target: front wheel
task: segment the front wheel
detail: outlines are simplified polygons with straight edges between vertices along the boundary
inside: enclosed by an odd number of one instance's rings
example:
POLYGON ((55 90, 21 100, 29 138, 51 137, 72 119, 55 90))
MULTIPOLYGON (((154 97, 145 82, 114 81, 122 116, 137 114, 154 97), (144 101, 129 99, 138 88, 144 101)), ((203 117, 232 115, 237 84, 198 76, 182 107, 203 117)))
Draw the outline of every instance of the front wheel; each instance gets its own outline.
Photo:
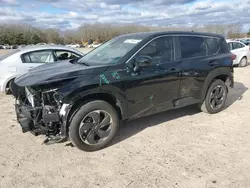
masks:
POLYGON ((8 95, 12 94, 11 88, 10 90, 12 84, 14 81, 14 79, 13 79, 9 81, 5 89, 5 94, 8 95))
POLYGON ((81 150, 88 151, 94 151, 102 149, 110 143, 114 137, 116 133, 119 126, 119 117, 116 111, 113 106, 106 102, 100 100, 96 100, 83 105, 79 110, 73 117, 69 129, 69 137, 74 146, 81 150))
POLYGON ((204 101, 200 107, 202 111, 207 113, 214 114, 220 112, 224 107, 227 97, 227 87, 223 81, 221 80, 215 80, 211 85, 208 90, 204 101))

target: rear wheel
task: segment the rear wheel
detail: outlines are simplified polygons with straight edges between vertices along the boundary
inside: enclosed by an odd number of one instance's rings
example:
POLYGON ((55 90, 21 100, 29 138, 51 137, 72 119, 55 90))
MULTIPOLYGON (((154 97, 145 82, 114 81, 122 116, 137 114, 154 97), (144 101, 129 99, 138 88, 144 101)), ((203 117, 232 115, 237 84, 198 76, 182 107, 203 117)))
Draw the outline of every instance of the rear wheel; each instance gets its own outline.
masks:
POLYGON ((223 81, 221 80, 215 80, 211 85, 208 90, 206 97, 200 108, 201 108, 202 111, 207 113, 214 114, 220 112, 224 107, 227 97, 227 87, 223 81))
POLYGON ((98 100, 97 101, 93 101, 86 104, 81 107, 78 112, 74 115, 70 124, 69 131, 69 137, 72 142, 74 146, 81 150, 88 151, 95 151, 103 148, 111 142, 115 135, 119 126, 119 118, 117 112, 113 107, 113 106, 104 101, 98 100))
POLYGON ((14 82, 14 79, 10 80, 7 84, 5 89, 5 93, 8 95, 12 94, 11 90, 10 89, 11 84, 14 82))
POLYGON ((241 67, 245 67, 247 64, 247 58, 245 57, 243 57, 240 62, 239 65, 241 67))

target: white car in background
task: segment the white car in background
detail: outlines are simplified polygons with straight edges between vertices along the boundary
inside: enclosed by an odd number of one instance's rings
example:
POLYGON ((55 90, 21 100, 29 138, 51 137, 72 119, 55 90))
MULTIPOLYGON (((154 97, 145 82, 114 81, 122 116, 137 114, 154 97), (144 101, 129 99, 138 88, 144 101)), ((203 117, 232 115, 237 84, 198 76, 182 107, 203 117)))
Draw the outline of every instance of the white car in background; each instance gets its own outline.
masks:
POLYGON ((243 67, 247 66, 247 65, 250 60, 250 46, 246 45, 243 43, 238 41, 232 40, 227 40, 227 42, 229 46, 230 51, 234 54, 236 55, 236 59, 233 62, 233 64, 238 66, 243 67))
POLYGON ((46 45, 46 43, 38 43, 35 45, 46 45))
POLYGON ((38 66, 42 65, 46 63, 51 63, 79 58, 85 55, 76 49, 70 48, 64 46, 50 45, 34 45, 32 46, 28 46, 14 50, 10 50, 10 52, 0 56, 0 92, 9 93, 9 86, 14 80, 18 76, 25 73, 31 69, 38 66))
POLYGON ((11 46, 7 44, 3 44, 5 45, 1 45, 3 49, 11 49, 11 46))
POLYGON ((99 44, 92 44, 88 45, 88 48, 96 48, 101 45, 101 43, 99 44))
POLYGON ((80 48, 80 45, 78 44, 72 43, 68 45, 66 45, 67 47, 76 48, 80 48))

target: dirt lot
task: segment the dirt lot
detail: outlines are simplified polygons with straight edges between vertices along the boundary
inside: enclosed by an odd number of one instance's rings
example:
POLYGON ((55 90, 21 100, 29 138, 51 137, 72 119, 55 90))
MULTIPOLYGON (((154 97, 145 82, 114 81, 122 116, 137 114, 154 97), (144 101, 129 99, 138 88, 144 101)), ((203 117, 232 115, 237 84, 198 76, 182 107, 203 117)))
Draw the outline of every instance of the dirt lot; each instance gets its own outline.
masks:
POLYGON ((219 114, 211 115, 199 112, 194 106, 158 114, 131 122, 120 128, 119 132, 111 146, 100 151, 89 153, 80 151, 67 143, 47 146, 41 144, 44 138, 43 136, 35 137, 28 133, 23 134, 15 120, 13 100, 11 96, 0 95, 0 188, 50 187, 61 188, 95 188, 99 187, 106 188, 142 188, 146 187, 155 188, 163 187, 168 188, 250 188, 250 93, 248 89, 250 85, 250 65, 248 68, 235 68, 235 88, 230 91, 227 102, 227 108, 219 114))

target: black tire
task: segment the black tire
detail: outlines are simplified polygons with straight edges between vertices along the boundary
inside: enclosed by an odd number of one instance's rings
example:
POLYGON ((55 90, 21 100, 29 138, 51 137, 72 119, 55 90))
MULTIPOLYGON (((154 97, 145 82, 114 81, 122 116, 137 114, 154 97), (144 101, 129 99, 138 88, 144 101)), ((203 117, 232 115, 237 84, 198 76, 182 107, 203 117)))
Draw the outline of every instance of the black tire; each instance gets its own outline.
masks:
MULTIPOLYGON (((73 117, 69 128, 69 137, 71 141, 74 146, 81 150, 88 151, 94 151, 99 150, 107 146, 113 139, 118 129, 119 125, 119 117, 117 112, 114 108, 113 106, 106 102, 101 100, 95 100, 97 101, 92 101, 87 103, 82 106, 81 107, 73 117), (96 113, 94 112, 99 110, 104 111, 109 115, 112 120, 110 131, 108 135, 104 140, 99 143, 93 144, 86 143, 80 135, 80 128, 85 126, 81 126, 82 121, 84 121, 84 118, 89 115, 87 114, 96 113)), ((90 130, 85 136, 86 136, 87 138, 90 133, 90 130)), ((91 126, 92 128, 96 126, 91 126)))
POLYGON ((14 79, 13 79, 9 81, 6 86, 5 90, 5 94, 8 95, 12 94, 12 92, 10 88, 12 83, 14 82, 14 79))
MULTIPOLYGON (((220 112, 224 107, 226 102, 228 90, 227 91, 227 87, 223 81, 218 79, 218 80, 213 81, 213 82, 210 86, 207 92, 205 99, 200 107, 201 111, 205 112, 206 113, 214 114, 220 112), (213 96, 215 89, 220 88, 223 92, 223 98, 218 99, 212 99, 214 95, 213 96), (217 106, 217 108, 215 108, 211 107, 215 105, 212 104, 217 103, 214 101, 219 101, 220 105, 217 106)), ((215 106, 216 107, 216 104, 215 106)))
POLYGON ((247 58, 245 57, 243 57, 240 62, 239 65, 239 67, 246 67, 248 63, 247 60, 247 58))

